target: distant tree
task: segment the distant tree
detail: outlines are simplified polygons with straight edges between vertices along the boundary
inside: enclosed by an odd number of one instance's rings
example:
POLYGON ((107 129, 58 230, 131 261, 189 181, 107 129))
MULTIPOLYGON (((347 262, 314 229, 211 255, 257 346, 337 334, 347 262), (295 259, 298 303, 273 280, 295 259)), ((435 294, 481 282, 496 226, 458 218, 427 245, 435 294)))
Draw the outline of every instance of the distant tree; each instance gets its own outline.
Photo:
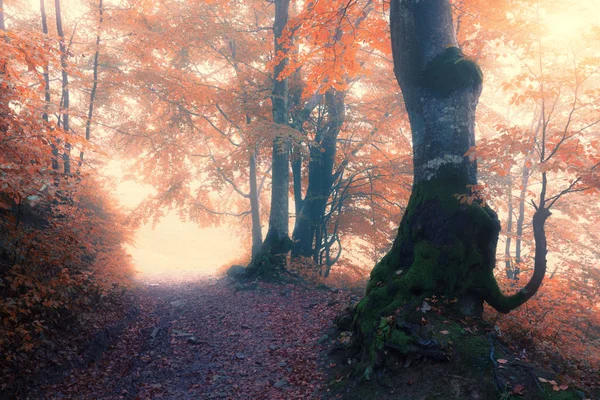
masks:
MULTIPOLYGON (((60 0, 55 0, 56 29, 59 39, 62 87, 61 106, 62 116, 59 120, 59 124, 67 134, 70 133, 70 94, 68 68, 68 53, 66 40, 62 22, 61 4, 60 0)), ((62 158, 63 160, 63 170, 65 174, 71 174, 71 166, 70 155, 71 145, 67 140, 62 158)))

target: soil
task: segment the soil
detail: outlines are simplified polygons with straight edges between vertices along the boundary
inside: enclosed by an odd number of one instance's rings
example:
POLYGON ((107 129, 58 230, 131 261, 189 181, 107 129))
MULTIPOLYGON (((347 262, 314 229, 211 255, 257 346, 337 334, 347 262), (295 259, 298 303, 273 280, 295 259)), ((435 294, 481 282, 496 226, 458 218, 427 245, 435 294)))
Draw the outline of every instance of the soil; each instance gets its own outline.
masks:
POLYGON ((423 355, 395 355, 392 348, 387 350, 385 368, 378 370, 367 383, 360 375, 360 355, 348 345, 348 334, 337 330, 332 321, 352 302, 358 300, 358 295, 342 290, 298 284, 240 283, 228 278, 204 278, 198 281, 185 283, 145 282, 140 290, 134 309, 116 328, 101 331, 89 345, 84 362, 73 368, 53 374, 53 379, 32 386, 24 398, 35 399, 346 399, 421 400, 450 399, 470 400, 523 399, 573 400, 599 398, 599 393, 575 387, 562 379, 560 374, 537 366, 523 354, 513 354, 482 321, 452 321, 458 326, 452 329, 447 317, 431 309, 421 319, 440 337, 448 335, 447 360, 433 360, 423 355))
POLYGON ((206 278, 198 282, 182 284, 147 283, 139 297, 138 314, 120 333, 95 361, 84 367, 71 370, 55 383, 36 387, 26 397, 32 399, 159 399, 295 399, 319 397, 327 380, 325 349, 331 340, 326 334, 331 331, 334 317, 348 302, 350 293, 324 288, 319 289, 295 285, 279 285, 253 282, 241 284, 228 279, 206 278))

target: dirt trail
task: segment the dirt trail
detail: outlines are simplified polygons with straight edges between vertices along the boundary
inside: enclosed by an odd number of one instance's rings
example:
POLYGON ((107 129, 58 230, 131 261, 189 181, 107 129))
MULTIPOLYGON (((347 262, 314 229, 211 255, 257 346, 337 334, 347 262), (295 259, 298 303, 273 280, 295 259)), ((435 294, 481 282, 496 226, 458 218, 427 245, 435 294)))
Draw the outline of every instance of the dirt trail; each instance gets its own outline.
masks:
POLYGON ((209 278, 192 284, 146 286, 139 298, 140 313, 128 324, 97 361, 84 368, 72 371, 58 383, 43 387, 29 398, 125 399, 304 399, 319 396, 326 378, 327 361, 322 357, 329 338, 324 336, 332 327, 332 319, 348 301, 348 293, 257 283, 239 285, 226 280, 209 278))

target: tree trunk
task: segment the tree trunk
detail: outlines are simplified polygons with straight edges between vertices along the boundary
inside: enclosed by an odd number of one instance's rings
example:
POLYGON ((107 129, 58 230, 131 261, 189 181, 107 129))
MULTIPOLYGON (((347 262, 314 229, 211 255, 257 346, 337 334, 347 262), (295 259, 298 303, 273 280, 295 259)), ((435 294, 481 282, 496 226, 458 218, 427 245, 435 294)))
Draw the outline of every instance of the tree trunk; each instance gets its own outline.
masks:
MULTIPOLYGON (((291 152, 291 163, 293 182, 293 190, 296 222, 301 210, 302 206, 303 191, 302 186, 302 152, 300 139, 293 140, 291 152)), ((288 108, 297 112, 290 112, 291 127, 301 134, 304 134, 303 125, 305 121, 301 118, 304 116, 303 110, 299 110, 303 91, 302 81, 300 68, 298 68, 292 76, 293 79, 290 84, 294 89, 289 91, 289 103, 288 108)), ((294 52, 298 52, 297 46, 294 52)))
POLYGON ((0 0, 0 30, 4 32, 5 30, 6 32, 5 24, 4 9, 3 0, 0 0))
MULTIPOLYGON (((45 122, 49 122, 49 116, 48 111, 51 100, 50 88, 49 69, 49 64, 47 60, 43 67, 44 89, 44 102, 45 100, 44 111, 42 117, 45 122)), ((49 32, 47 22, 47 17, 45 7, 45 0, 40 0, 40 8, 42 31, 44 34, 44 40, 48 40, 48 36, 49 32)), ((55 171, 59 169, 59 165, 58 161, 59 153, 57 145, 53 140, 51 144, 52 152, 52 158, 51 162, 52 168, 55 171)))
MULTIPOLYGON (((91 124, 93 115, 95 98, 97 90, 98 82, 99 53, 100 47, 100 31, 103 20, 103 0, 99 0, 98 9, 99 13, 98 32, 96 38, 96 48, 94 56, 93 73, 93 82, 91 91, 90 96, 87 120, 86 121, 85 138, 89 141, 91 133, 91 124)), ((80 153, 80 167, 83 161, 84 154, 82 150, 80 153)))
POLYGON ((292 250, 292 256, 313 257, 318 263, 318 256, 320 252, 323 238, 321 225, 323 221, 333 181, 332 175, 336 152, 337 138, 344 121, 344 93, 331 89, 326 92, 325 98, 329 121, 315 139, 316 145, 311 146, 308 177, 308 185, 306 195, 302 203, 302 207, 298 215, 293 235, 294 244, 292 250))
POLYGON ((511 255, 511 249, 513 226, 513 207, 512 184, 512 177, 509 171, 507 186, 508 204, 508 218, 506 232, 506 239, 504 257, 505 255, 505 271, 508 279, 516 279, 515 271, 514 266, 511 255))
MULTIPOLYGON (((373 269, 366 291, 366 295, 356 307, 353 326, 369 366, 366 372, 376 363, 382 339, 390 341, 389 347, 406 350, 412 339, 395 324, 389 335, 381 339, 381 319, 389 316, 398 317, 399 311, 413 309, 429 296, 444 296, 448 299, 458 298, 456 308, 461 314, 476 315, 482 313, 484 300, 500 312, 507 312, 526 302, 539 288, 545 267, 545 257, 540 257, 534 276, 524 289, 511 296, 503 296, 492 273, 496 263, 496 249, 500 226, 496 213, 472 198, 469 187, 477 183, 477 167, 464 155, 474 143, 475 110, 482 87, 482 75, 477 65, 464 57, 457 45, 449 0, 392 0, 390 10, 392 45, 395 75, 401 88, 412 130, 414 177, 411 196, 391 249, 373 269)), ((543 224, 549 213, 543 210, 534 216, 534 230, 543 235, 543 224)), ((545 248, 541 244, 539 252, 545 254, 545 248)))
MULTIPOLYGON (((285 266, 285 256, 291 248, 291 240, 289 236, 289 206, 288 202, 289 180, 289 165, 290 139, 285 135, 278 133, 273 141, 272 160, 272 185, 271 204, 269 222, 269 228, 260 252, 272 258, 267 262, 253 261, 251 269, 260 270, 266 274, 276 266, 285 266)), ((279 77, 288 63, 287 55, 288 49, 280 41, 288 20, 289 0, 275 0, 275 18, 273 27, 274 35, 274 48, 276 57, 281 57, 280 62, 274 67, 274 74, 272 96, 272 107, 273 121, 277 128, 288 125, 288 79, 279 77)))
MULTIPOLYGON (((70 129, 69 118, 69 114, 70 100, 68 84, 67 61, 68 56, 64 32, 62 24, 61 7, 60 0, 55 0, 55 7, 57 30, 59 41, 62 78, 62 108, 63 112, 62 117, 62 129, 68 134, 70 129)), ((65 149, 63 154, 64 174, 71 174, 70 157, 70 145, 67 141, 65 144, 65 149)))
POLYGON ((252 223, 252 259, 254 259, 258 253, 262 245, 262 233, 260 219, 260 209, 259 196, 257 184, 256 165, 256 151, 251 153, 249 163, 249 179, 250 193, 249 191, 252 223))
POLYGON ((303 196, 302 189, 302 158, 301 153, 300 144, 294 143, 292 147, 292 158, 291 162, 293 181, 293 185, 294 201, 296 220, 296 225, 298 222, 298 218, 302 209, 303 196))
POLYGON ((520 265, 522 261, 522 244, 523 232, 525 217, 525 205, 526 197, 528 186, 529 174, 530 172, 528 166, 524 164, 523 169, 521 184, 521 190, 519 198, 519 214, 517 219, 516 234, 516 243, 514 269, 514 279, 518 279, 520 272, 520 265))
MULTIPOLYGON (((43 117, 44 121, 49 122, 48 109, 51 100, 50 91, 49 68, 48 62, 46 62, 43 69, 44 85, 44 97, 45 103, 43 117)), ((40 0, 40 11, 41 15, 42 31, 44 35, 44 38, 46 41, 48 33, 47 19, 44 0, 40 0)), ((53 169, 58 169, 58 165, 56 161, 57 160, 53 160, 53 169)), ((53 153, 54 151, 54 143, 53 145, 53 153)))

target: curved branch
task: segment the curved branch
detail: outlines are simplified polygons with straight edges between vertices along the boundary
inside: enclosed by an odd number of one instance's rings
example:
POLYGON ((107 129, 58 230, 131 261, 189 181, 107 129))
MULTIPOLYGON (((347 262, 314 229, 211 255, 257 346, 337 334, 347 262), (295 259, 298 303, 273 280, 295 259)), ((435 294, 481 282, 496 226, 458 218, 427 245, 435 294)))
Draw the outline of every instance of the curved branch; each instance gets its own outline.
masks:
POLYGON ((545 223, 547 219, 551 214, 548 208, 543 208, 539 207, 533 215, 533 225, 535 245, 535 251, 534 272, 529 281, 522 289, 513 295, 506 296, 501 291, 496 280, 491 272, 486 280, 484 298, 488 304, 501 313, 507 313, 523 304, 536 294, 544 279, 547 267, 547 262, 546 258, 547 252, 547 242, 545 230, 545 223))

